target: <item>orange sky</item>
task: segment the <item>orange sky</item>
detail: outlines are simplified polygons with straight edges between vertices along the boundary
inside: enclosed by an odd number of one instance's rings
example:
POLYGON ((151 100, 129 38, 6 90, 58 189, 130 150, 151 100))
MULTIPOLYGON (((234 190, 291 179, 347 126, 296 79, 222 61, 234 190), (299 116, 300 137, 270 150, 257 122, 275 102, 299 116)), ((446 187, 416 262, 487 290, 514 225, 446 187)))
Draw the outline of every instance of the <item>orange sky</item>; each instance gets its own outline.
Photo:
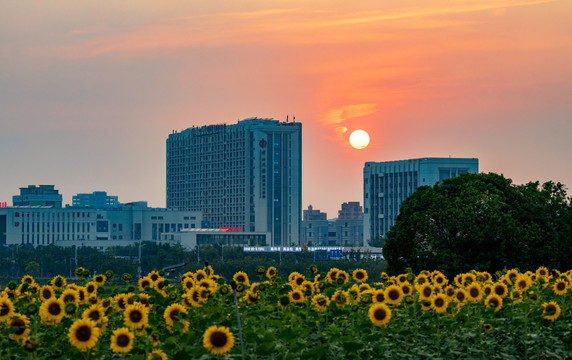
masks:
POLYGON ((10 201, 20 186, 31 184, 55 184, 68 203, 76 192, 107 191, 125 201, 148 200, 153 207, 165 205, 165 139, 172 130, 215 123, 234 123, 239 119, 254 116, 285 120, 288 115, 303 123, 303 205, 310 204, 334 217, 342 202, 362 200, 362 170, 364 161, 382 161, 431 156, 479 157, 481 171, 502 173, 518 182, 554 180, 572 185, 572 147, 568 138, 572 131, 572 1, 508 0, 294 1, 100 1, 96 2, 56 1, 45 3, 0 0, 4 10, 0 15, 0 144, 1 156, 0 201, 10 201), (347 142, 350 132, 361 127, 370 134, 371 145, 362 151, 351 148, 347 142))

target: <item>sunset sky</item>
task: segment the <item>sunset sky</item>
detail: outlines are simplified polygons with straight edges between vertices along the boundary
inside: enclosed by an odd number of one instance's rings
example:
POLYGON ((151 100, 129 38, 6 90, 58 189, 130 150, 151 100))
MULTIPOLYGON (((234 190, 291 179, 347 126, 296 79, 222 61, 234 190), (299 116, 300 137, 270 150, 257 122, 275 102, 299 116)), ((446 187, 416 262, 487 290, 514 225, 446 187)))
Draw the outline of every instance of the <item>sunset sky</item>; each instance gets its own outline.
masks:
POLYGON ((362 176, 364 162, 427 157, 479 157, 480 171, 501 173, 519 183, 553 180, 572 187, 572 17, 572 0, 289 0, 230 1, 226 0, 18 1, 0 0, 0 202, 12 203, 12 196, 29 184, 54 184, 69 204, 74 194, 104 190, 123 202, 147 200, 151 206, 165 207, 165 142, 170 132, 193 126, 224 123, 232 124, 246 117, 268 117, 284 121, 287 115, 303 123, 303 208, 311 205, 335 218, 342 202, 363 201, 362 176), (365 150, 352 149, 347 140, 354 129, 365 129, 372 141, 365 150))

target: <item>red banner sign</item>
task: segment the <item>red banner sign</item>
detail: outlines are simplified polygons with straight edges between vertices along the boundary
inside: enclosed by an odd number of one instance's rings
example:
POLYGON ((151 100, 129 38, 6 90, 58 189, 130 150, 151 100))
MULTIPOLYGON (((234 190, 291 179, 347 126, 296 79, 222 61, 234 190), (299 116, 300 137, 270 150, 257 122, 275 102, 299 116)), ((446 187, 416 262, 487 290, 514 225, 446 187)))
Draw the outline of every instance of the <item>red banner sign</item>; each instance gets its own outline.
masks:
POLYGON ((234 227, 226 226, 222 226, 218 229, 226 231, 242 231, 242 227, 234 227))

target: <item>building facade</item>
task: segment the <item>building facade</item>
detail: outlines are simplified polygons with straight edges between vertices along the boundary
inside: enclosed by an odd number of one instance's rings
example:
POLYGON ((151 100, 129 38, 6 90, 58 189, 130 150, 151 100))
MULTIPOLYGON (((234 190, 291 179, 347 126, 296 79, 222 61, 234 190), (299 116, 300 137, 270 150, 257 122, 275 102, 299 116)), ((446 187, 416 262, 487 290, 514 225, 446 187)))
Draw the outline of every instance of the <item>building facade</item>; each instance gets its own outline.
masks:
POLYGON ((248 232, 270 232, 272 245, 300 244, 301 196, 301 124, 294 122, 282 122, 270 119, 249 118, 232 125, 211 125, 191 128, 170 134, 166 142, 167 165, 166 194, 167 208, 203 212, 204 228, 239 227, 248 232))
POLYGON ((199 228, 202 220, 202 213, 194 211, 177 211, 147 207, 144 203, 125 204, 123 207, 110 210, 72 207, 58 208, 42 206, 28 206, 0 208, 0 245, 7 245, 30 244, 34 246, 53 244, 57 246, 89 246, 102 249, 111 246, 125 246, 140 241, 159 241, 163 233, 199 228))
POLYGON ((96 191, 92 193, 81 193, 73 196, 72 201, 72 205, 75 207, 91 207, 101 209, 115 208, 121 205, 118 200, 118 196, 108 196, 106 191, 96 191))
POLYGON ((382 162, 366 162, 363 170, 364 202, 364 246, 372 240, 384 236, 394 224, 402 202, 420 186, 425 185, 432 186, 448 178, 457 176, 463 173, 478 173, 478 158, 421 158, 405 160, 382 162))
POLYGON ((59 190, 56 190, 54 185, 41 185, 37 186, 33 185, 28 185, 30 186, 20 188, 20 195, 13 195, 13 206, 44 206, 61 208, 63 200, 61 194, 59 194, 59 190))
POLYGON ((317 209, 313 209, 312 205, 309 205, 308 209, 303 211, 303 219, 301 223, 301 239, 302 245, 305 244, 308 246, 325 246, 329 244, 328 239, 329 230, 328 223, 327 214, 317 209))
POLYGON ((363 212, 362 207, 359 202, 348 202, 342 204, 341 209, 338 213, 338 217, 335 221, 336 245, 345 246, 362 246, 363 242, 363 212))
POLYGON ((303 218, 301 228, 301 234, 302 243, 308 246, 362 246, 363 242, 363 213, 362 208, 359 202, 348 202, 342 204, 341 208, 338 212, 338 217, 334 219, 327 219, 327 214, 319 210, 315 209, 310 205, 307 210, 303 210, 303 218))

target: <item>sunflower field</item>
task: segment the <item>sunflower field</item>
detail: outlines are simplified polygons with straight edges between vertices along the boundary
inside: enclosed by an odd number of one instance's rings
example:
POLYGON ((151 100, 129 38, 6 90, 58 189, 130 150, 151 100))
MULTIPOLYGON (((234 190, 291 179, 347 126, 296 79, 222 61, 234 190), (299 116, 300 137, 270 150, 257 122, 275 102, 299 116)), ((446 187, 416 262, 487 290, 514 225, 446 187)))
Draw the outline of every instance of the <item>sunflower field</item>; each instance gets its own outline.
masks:
POLYGON ((415 359, 423 358, 463 359, 572 359, 572 271, 560 272, 542 267, 534 271, 507 270, 493 274, 476 271, 459 274, 450 280, 440 271, 408 272, 390 277, 386 273, 368 274, 363 268, 348 272, 335 268, 322 272, 313 264, 306 273, 279 274, 275 268, 259 266, 251 277, 241 270, 230 279, 221 278, 208 264, 203 268, 182 274, 177 280, 168 279, 163 271, 153 271, 136 281, 128 274, 117 276, 110 271, 92 277, 87 269, 78 268, 73 279, 57 276, 44 284, 38 284, 32 276, 24 276, 19 283, 12 281, 0 294, 0 359, 200 359, 223 358, 270 359, 415 359))

